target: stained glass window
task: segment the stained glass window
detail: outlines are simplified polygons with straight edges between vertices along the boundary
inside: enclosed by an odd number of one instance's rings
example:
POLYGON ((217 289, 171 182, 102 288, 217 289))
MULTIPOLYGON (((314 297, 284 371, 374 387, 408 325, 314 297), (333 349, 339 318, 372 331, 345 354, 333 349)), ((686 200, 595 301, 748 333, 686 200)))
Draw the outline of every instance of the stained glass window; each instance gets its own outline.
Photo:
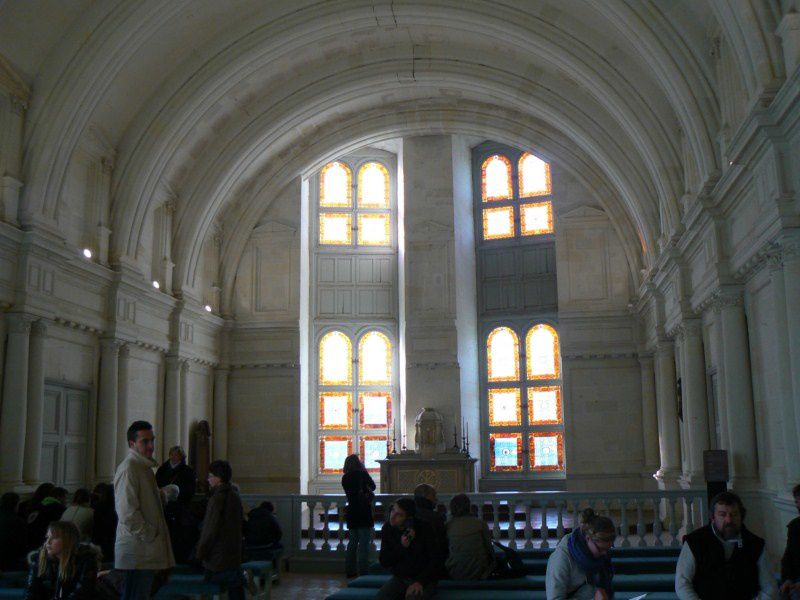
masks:
POLYGON ((519 388, 496 388, 488 390, 489 404, 489 422, 490 426, 512 426, 521 425, 521 397, 519 388))
POLYGON ((358 206, 362 208, 389 208, 389 174, 387 169, 382 164, 375 162, 370 162, 365 164, 359 169, 358 176, 358 206))
POLYGON ((558 379, 560 374, 559 361, 559 347, 558 336, 553 328, 545 324, 539 324, 532 327, 526 335, 527 377, 534 380, 545 379, 558 379))
POLYGON ((515 233, 514 216, 514 210, 512 206, 493 208, 483 210, 483 235, 485 240, 503 239, 514 237, 515 233))
POLYGON ((517 337, 513 330, 507 327, 501 327, 493 330, 487 338, 487 356, 488 378, 490 382, 501 381, 514 381, 520 379, 519 360, 519 346, 517 337))
POLYGON ((321 180, 320 187, 320 207, 350 207, 352 203, 352 174, 350 169, 346 164, 335 161, 326 165, 322 168, 320 176, 321 180))
POLYGON ((352 215, 349 213, 320 213, 319 218, 319 240, 320 244, 335 245, 348 245, 352 243, 352 215))
POLYGON ((531 458, 531 468, 534 470, 546 471, 551 470, 563 470, 564 466, 563 453, 563 432, 532 432, 529 437, 529 450, 531 458))
POLYGON ((386 458, 388 453, 387 448, 387 435, 366 435, 360 437, 359 443, 360 456, 368 471, 375 472, 380 471, 380 466, 377 460, 386 458))
POLYGON ((387 336, 377 331, 371 331, 362 336, 359 342, 359 383, 372 385, 391 384, 391 343, 387 336))
POLYGON ((490 469, 493 471, 522 471, 522 435, 519 433, 492 433, 490 436, 490 469))
POLYGON ((352 381, 352 352, 350 339, 343 333, 336 330, 327 334, 321 339, 319 347, 320 374, 319 379, 320 385, 349 385, 352 381))
POLYGON ((549 233, 553 233, 553 218, 551 201, 525 204, 520 206, 521 219, 520 224, 521 234, 525 236, 530 235, 537 235, 549 233))
POLYGON ((392 401, 391 396, 388 392, 376 391, 364 392, 359 394, 359 415, 361 428, 366 429, 385 429, 391 426, 392 422, 392 401))
POLYGON ((390 218, 389 214, 376 214, 369 213, 358 215, 358 245, 388 246, 391 242, 390 227, 390 218))
POLYGON ((538 387, 528 388, 528 402, 529 420, 531 424, 541 425, 562 423, 561 389, 560 386, 546 386, 538 387))
POLYGON ((492 155, 483 162, 481 175, 482 183, 482 195, 483 201, 504 200, 512 198, 512 184, 511 163, 504 155, 492 155))
POLYGON ((352 395, 348 392, 323 392, 319 394, 320 425, 321 429, 348 429, 352 428, 352 395))
POLYGON ((353 442, 351 436, 320 436, 319 459, 320 471, 324 473, 342 473, 345 458, 352 453, 353 442))
POLYGON ((551 186, 550 165, 532 154, 526 152, 522 154, 518 164, 519 182, 519 193, 520 197, 535 197, 551 194, 551 186))

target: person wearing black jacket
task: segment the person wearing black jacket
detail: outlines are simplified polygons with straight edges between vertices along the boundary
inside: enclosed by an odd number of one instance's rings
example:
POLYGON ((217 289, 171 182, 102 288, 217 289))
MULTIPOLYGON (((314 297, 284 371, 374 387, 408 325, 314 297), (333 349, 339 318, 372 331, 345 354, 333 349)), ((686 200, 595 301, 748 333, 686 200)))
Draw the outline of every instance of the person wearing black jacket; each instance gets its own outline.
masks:
POLYGON ((24 569, 26 546, 26 524, 24 519, 16 513, 17 506, 20 496, 13 492, 6 492, 0 500, 0 571, 14 571, 24 569))
POLYGON ((343 470, 342 485, 347 496, 346 517, 346 522, 348 529, 348 543, 346 555, 346 577, 351 577, 367 574, 368 568, 370 543, 374 525, 371 502, 374 497, 375 484, 357 454, 352 454, 345 459, 343 470))
MULTIPOLYGON (((781 582, 780 592, 783 597, 787 597, 791 594, 796 594, 800 595, 800 517, 796 517, 787 525, 787 541, 785 551, 781 561, 781 582)), ((800 513, 800 483, 793 488, 792 492, 795 504, 800 513)))
POLYGON ((196 532, 198 523, 193 519, 190 509, 190 505, 196 490, 196 475, 192 468, 186 464, 186 454, 181 446, 175 446, 169 449, 169 458, 158 469, 156 473, 156 481, 159 489, 171 484, 177 485, 179 489, 178 497, 173 501, 168 502, 165 507, 165 515, 176 562, 185 563, 196 541, 196 532))
POLYGON ((381 533, 381 548, 379 556, 380 564, 392 572, 392 577, 379 589, 376 600, 401 600, 408 598, 427 600, 435 594, 440 562, 439 549, 434 533, 429 525, 414 518, 416 508, 412 498, 400 498, 392 506, 388 522, 383 525, 381 533))
POLYGON ((38 559, 30 567, 24 600, 94 600, 96 596, 96 583, 99 560, 99 552, 95 546, 79 543, 79 533, 77 527, 71 522, 56 521, 50 524, 47 531, 45 542, 40 551, 38 559))

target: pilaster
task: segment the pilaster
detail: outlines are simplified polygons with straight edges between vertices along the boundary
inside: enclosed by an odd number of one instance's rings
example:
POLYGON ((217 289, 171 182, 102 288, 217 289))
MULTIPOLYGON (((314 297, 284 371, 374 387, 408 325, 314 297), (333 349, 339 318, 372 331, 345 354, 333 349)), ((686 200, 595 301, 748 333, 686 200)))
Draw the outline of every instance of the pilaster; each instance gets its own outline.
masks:
POLYGON ((702 346, 702 328, 700 319, 685 319, 679 327, 679 335, 682 348, 682 392, 683 418, 686 434, 685 446, 688 455, 685 468, 681 480, 682 485, 688 488, 703 484, 703 451, 709 449, 707 396, 706 391, 704 358, 702 346))
POLYGON ((128 405, 129 400, 128 396, 130 376, 130 344, 125 344, 120 346, 118 356, 118 377, 117 400, 116 456, 115 464, 119 464, 125 457, 128 450, 128 446, 126 434, 129 426, 128 405))
POLYGON ((31 329, 29 343, 27 405, 24 470, 23 474, 26 485, 37 486, 40 480, 43 428, 44 402, 44 347, 47 331, 47 326, 42 320, 31 322, 31 329))
POLYGON ((96 476, 99 481, 112 482, 116 467, 116 460, 118 416, 118 360, 119 352, 122 342, 112 338, 101 339, 101 355, 96 438, 97 442, 96 463, 96 476))
POLYGON ((680 471, 681 464, 680 453, 680 444, 675 383, 674 343, 669 340, 662 340, 657 343, 656 362, 656 395, 658 410, 659 452, 661 464, 656 476, 660 486, 665 489, 675 488, 680 471))
POLYGON ((8 337, 5 359, 2 406, 0 410, 0 480, 3 488, 21 487, 23 482, 24 451, 26 433, 28 366, 31 320, 28 316, 16 313, 8 313, 6 318, 8 337))

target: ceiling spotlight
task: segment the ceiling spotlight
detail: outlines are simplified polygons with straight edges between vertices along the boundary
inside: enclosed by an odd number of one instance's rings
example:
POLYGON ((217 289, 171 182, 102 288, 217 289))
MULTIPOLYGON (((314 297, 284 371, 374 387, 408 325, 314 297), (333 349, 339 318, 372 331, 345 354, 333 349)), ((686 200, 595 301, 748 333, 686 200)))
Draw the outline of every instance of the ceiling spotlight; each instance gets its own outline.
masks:
POLYGON ((92 251, 88 248, 84 248, 82 252, 83 256, 88 259, 91 259, 93 255, 92 251))
POLYGON ((152 283, 153 287, 156 289, 160 289, 160 283, 156 280, 155 279, 152 283))
POLYGON ((733 161, 729 161, 729 166, 732 166, 734 164, 733 161))
POLYGON ((204 308, 206 311, 207 312, 212 312, 212 308, 211 305, 207 304, 204 307, 204 308))

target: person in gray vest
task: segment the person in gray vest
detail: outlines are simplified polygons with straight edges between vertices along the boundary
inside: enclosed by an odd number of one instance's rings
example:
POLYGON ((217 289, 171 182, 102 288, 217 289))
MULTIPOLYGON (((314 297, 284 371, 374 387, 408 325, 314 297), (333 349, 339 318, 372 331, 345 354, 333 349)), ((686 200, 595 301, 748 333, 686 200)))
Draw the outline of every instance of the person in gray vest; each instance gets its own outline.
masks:
POLYGON ((680 600, 764 600, 776 598, 776 589, 767 561, 764 540, 748 531, 742 522, 746 512, 741 500, 735 493, 723 492, 713 497, 710 503, 711 518, 709 524, 685 536, 676 569, 675 588, 680 600))

